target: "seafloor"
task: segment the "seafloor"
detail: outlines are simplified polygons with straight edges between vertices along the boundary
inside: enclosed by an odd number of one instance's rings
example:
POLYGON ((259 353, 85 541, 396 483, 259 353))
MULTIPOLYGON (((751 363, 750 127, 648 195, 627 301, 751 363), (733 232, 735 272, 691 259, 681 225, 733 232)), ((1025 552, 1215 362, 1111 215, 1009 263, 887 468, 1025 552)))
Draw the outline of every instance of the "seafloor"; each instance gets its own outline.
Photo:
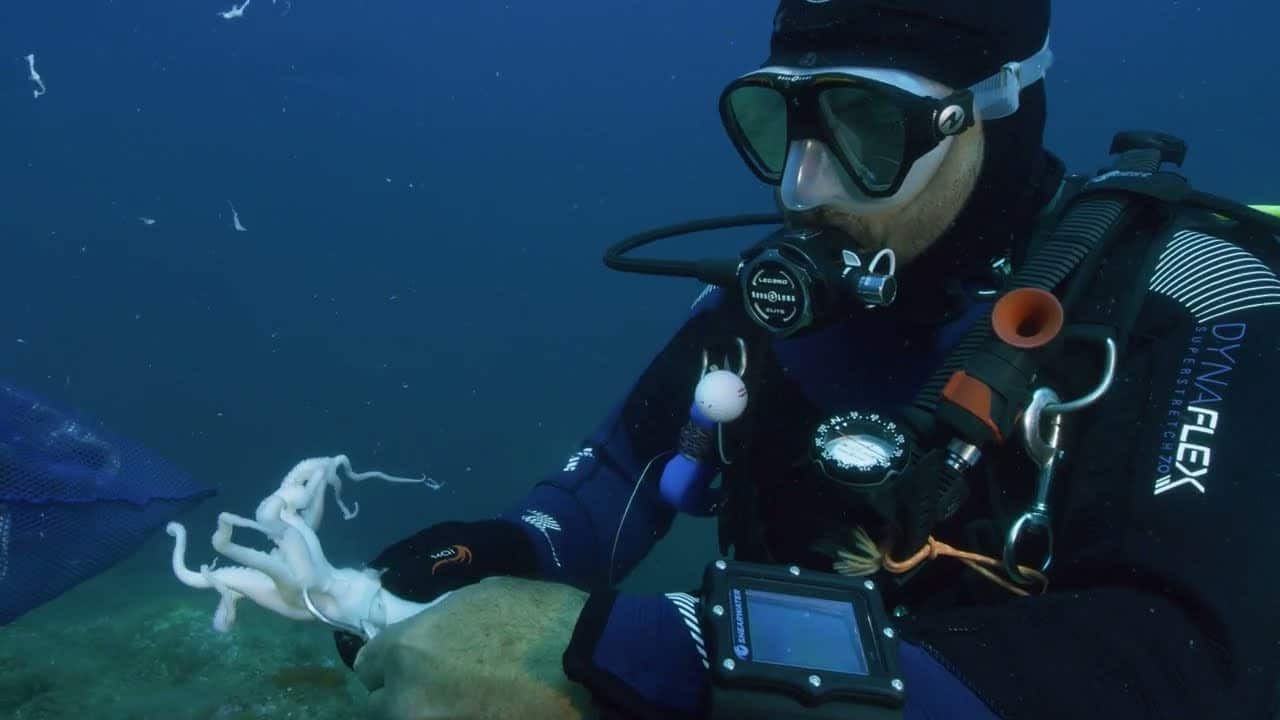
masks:
POLYGON ((0 719, 9 720, 246 720, 258 718, 312 720, 363 718, 367 693, 335 653, 331 632, 318 623, 297 623, 274 615, 245 600, 239 604, 236 624, 226 635, 213 630, 211 622, 218 595, 181 586, 166 569, 166 537, 161 532, 135 558, 0 629, 0 719))

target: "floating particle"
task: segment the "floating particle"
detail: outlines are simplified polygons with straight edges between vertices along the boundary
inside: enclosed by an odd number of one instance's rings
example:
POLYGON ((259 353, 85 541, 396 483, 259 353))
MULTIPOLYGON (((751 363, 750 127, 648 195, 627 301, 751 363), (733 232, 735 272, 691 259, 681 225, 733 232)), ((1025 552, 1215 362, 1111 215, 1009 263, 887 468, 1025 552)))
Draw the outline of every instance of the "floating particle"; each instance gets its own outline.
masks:
POLYGON ((25 56, 27 62, 29 67, 29 79, 39 87, 33 89, 33 97, 38 98, 46 92, 46 88, 40 75, 35 68, 35 56, 33 53, 25 56))
POLYGON ((251 0, 245 0, 242 5, 237 5, 233 2, 231 9, 217 13, 219 15, 224 19, 229 20, 242 17, 245 9, 249 6, 251 0))
POLYGON ((243 226, 238 215, 238 213, 229 199, 228 204, 231 210, 233 217, 233 228, 237 231, 242 232, 246 232, 247 228, 243 226))

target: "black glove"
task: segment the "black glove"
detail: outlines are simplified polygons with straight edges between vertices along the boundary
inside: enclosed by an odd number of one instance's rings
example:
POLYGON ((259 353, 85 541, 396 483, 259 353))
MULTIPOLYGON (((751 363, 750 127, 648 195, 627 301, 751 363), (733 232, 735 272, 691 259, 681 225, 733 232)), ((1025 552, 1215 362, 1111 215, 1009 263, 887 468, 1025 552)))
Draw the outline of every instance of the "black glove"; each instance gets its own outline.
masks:
MULTIPOLYGON (((443 594, 490 576, 511 576, 532 577, 536 572, 536 554, 529 536, 511 521, 496 519, 471 522, 446 522, 431 526, 384 549, 369 563, 369 567, 382 570, 380 580, 383 588, 395 595, 414 602, 428 602, 443 594)), ((365 640, 353 634, 337 630, 335 637, 338 653, 350 668, 365 640)))

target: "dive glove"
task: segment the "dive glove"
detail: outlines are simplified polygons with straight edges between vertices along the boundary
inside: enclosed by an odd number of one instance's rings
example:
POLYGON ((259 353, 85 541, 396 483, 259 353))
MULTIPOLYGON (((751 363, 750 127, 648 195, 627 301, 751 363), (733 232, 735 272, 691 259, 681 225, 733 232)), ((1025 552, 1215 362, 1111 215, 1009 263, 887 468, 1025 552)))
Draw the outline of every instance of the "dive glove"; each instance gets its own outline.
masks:
MULTIPOLYGON (((534 577, 537 568, 535 551, 528 535, 520 527, 506 520, 493 519, 471 522, 450 521, 433 525, 387 547, 368 563, 369 567, 382 571, 380 581, 384 589, 406 600, 423 603, 428 602, 443 594, 491 576, 534 577)), ((350 668, 364 641, 362 637, 342 631, 335 631, 337 651, 350 668)))

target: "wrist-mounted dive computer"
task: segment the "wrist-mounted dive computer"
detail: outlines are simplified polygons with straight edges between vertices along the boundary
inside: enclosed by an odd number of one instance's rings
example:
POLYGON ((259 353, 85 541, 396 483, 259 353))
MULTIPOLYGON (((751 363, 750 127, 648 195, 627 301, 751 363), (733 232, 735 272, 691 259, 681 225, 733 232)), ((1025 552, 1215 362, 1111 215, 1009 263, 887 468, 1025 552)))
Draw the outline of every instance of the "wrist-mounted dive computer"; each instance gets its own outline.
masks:
POLYGON ((711 676, 711 719, 835 720, 901 718, 905 692, 898 661, 898 639, 889 622, 876 584, 868 579, 805 570, 795 567, 716 560, 705 570, 701 610, 711 676))

